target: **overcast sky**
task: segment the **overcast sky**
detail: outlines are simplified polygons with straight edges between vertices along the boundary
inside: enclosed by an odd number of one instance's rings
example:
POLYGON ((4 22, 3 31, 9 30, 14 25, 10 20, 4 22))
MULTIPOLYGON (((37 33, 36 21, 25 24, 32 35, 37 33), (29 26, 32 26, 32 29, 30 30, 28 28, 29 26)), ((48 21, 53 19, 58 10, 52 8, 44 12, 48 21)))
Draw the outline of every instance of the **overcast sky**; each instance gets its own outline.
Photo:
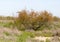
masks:
POLYGON ((17 11, 25 9, 30 10, 32 9, 37 11, 41 11, 45 10, 50 11, 53 15, 58 16, 60 17, 60 0, 0 0, 0 15, 7 16, 16 16, 17 14, 16 13, 17 11))

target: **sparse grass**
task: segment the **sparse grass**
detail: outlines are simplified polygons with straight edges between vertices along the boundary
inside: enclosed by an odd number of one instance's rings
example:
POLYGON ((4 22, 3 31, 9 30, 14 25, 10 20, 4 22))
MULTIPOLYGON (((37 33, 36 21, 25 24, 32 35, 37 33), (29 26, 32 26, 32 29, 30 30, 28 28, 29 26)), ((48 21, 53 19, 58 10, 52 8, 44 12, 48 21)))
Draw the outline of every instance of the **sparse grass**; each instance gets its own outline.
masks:
POLYGON ((3 26, 5 24, 2 22, 0 22, 0 26, 3 26))
POLYGON ((5 27, 9 27, 13 26, 13 23, 11 22, 5 22, 7 23, 3 22, 0 22, 0 26, 5 27))
POLYGON ((0 39, 0 42, 14 42, 14 41, 6 39, 0 39))
POLYGON ((37 31, 39 32, 34 32, 36 37, 37 35, 38 37, 41 36, 48 37, 52 37, 52 33, 51 32, 47 32, 47 33, 40 31, 42 32, 37 31))
POLYGON ((11 22, 7 23, 6 23, 2 26, 6 27, 10 27, 13 26, 13 23, 11 22))
POLYGON ((44 42, 42 39, 40 42, 44 42))
POLYGON ((43 33, 39 35, 47 37, 52 37, 52 33, 43 33))

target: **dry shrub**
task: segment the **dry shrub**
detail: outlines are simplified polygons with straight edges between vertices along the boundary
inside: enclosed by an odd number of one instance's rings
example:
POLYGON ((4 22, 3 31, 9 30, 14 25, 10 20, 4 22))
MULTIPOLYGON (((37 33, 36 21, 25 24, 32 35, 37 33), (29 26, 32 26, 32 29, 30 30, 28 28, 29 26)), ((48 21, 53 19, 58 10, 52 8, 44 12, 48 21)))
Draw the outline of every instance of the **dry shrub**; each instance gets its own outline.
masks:
POLYGON ((46 11, 41 12, 33 11, 29 12, 25 10, 21 10, 23 11, 20 11, 17 19, 16 20, 16 24, 19 29, 25 29, 23 30, 28 29, 30 29, 28 30, 32 29, 36 31, 37 29, 38 31, 40 27, 44 25, 48 25, 51 24, 52 20, 53 22, 53 18, 52 14, 46 11))

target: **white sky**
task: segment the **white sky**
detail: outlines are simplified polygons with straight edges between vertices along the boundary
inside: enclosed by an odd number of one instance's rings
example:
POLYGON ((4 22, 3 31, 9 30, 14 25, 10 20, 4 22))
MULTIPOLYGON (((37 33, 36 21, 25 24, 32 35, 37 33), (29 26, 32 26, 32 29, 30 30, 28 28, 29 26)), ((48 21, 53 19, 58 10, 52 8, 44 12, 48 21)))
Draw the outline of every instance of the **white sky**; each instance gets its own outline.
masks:
POLYGON ((60 17, 60 0, 0 0, 0 15, 7 16, 16 16, 17 14, 16 13, 17 11, 22 10, 26 8, 27 10, 31 10, 31 9, 35 10, 40 11, 46 10, 51 12, 53 15, 58 16, 60 17))

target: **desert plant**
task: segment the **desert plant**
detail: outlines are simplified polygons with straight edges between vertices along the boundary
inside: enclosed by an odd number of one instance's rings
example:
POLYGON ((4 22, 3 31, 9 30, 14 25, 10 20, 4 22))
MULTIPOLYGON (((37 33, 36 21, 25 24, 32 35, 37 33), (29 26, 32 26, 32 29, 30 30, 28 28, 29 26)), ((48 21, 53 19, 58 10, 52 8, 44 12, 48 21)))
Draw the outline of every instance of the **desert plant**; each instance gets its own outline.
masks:
POLYGON ((20 12, 19 13, 18 17, 16 21, 16 23, 15 21, 17 28, 18 26, 18 29, 22 28, 22 24, 25 30, 26 29, 32 29, 36 31, 37 30, 42 26, 44 25, 49 26, 53 20, 53 18, 51 14, 52 13, 50 13, 46 11, 42 12, 38 12, 32 11, 29 13, 25 10, 24 10, 20 12))

